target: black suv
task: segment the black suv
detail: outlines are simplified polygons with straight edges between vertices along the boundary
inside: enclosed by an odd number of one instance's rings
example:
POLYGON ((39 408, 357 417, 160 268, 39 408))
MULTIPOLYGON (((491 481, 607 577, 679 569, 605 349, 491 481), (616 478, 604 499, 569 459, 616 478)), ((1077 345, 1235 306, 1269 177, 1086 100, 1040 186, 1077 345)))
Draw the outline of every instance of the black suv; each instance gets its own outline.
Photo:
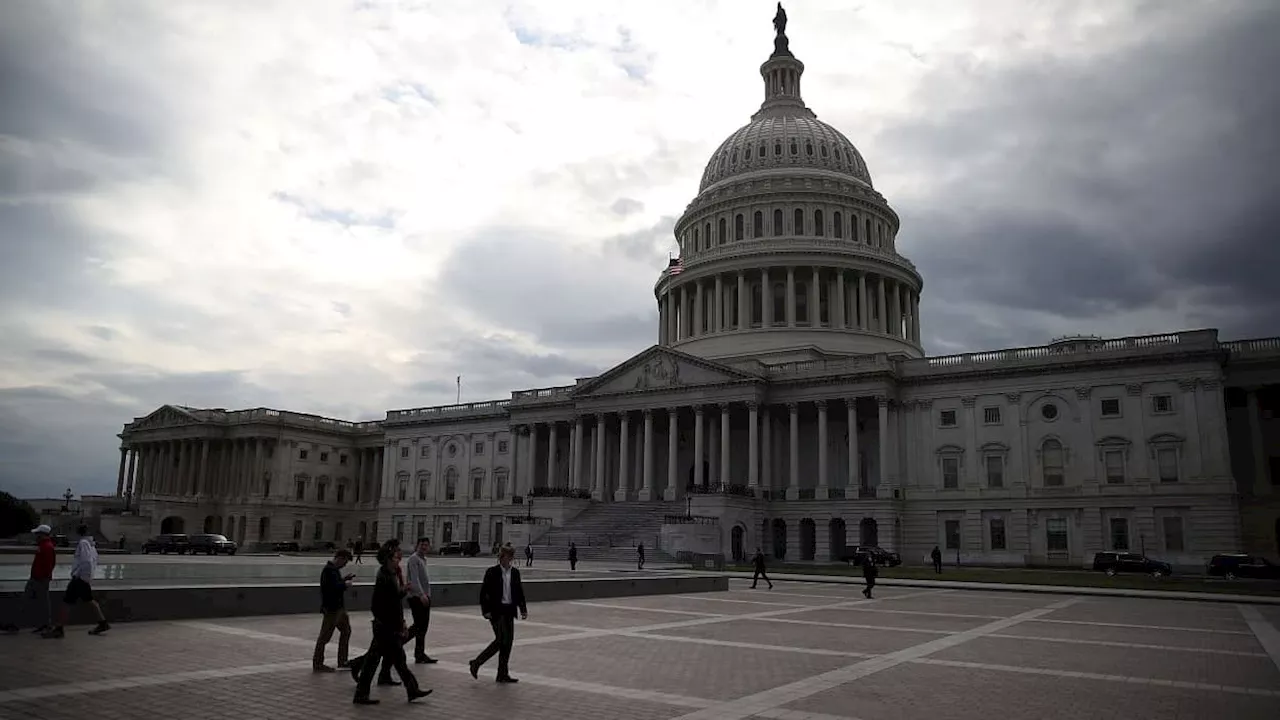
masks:
POLYGON ((1172 566, 1167 563, 1151 559, 1141 554, 1127 552, 1108 551, 1095 553, 1092 567, 1096 571, 1103 571, 1110 576, 1114 576, 1119 573, 1137 573, 1150 574, 1156 577, 1162 577, 1172 574, 1172 566))
POLYGON ((163 554, 175 553, 184 554, 188 551, 190 544, 188 536, 184 534, 162 534, 143 543, 141 551, 145 554, 156 552, 163 554))
POLYGON ((1212 557, 1209 562, 1206 569, 1207 575, 1223 577, 1228 579, 1241 578, 1248 578, 1280 580, 1280 567, 1271 563, 1263 557, 1240 554, 1220 554, 1212 557))
POLYGON ((447 543, 439 549, 439 555, 459 555, 467 557, 475 557, 479 555, 480 551, 480 544, 475 541, 466 541, 462 542, 453 542, 447 543))
POLYGON ((203 553, 207 555, 223 554, 234 555, 238 548, 237 544, 220 534, 201 534, 190 536, 188 550, 192 553, 203 553))
POLYGON ((850 546, 846 548, 839 560, 854 565, 861 565, 865 563, 865 558, 869 555, 876 566, 895 567, 901 565, 901 559, 898 553, 885 550, 875 546, 850 546))

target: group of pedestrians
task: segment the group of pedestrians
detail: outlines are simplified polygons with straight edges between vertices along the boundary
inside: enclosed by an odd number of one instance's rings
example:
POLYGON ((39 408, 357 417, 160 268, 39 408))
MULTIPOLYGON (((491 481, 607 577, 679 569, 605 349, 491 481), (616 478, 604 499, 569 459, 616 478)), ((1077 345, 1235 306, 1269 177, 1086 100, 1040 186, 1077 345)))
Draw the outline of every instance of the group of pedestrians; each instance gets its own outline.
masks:
MULTIPOLYGON (((49 639, 63 639, 72 606, 82 603, 90 605, 98 621, 89 634, 100 635, 111 629, 100 605, 93 596, 92 580, 98 566, 98 555, 94 541, 87 525, 80 525, 77 529, 78 538, 69 574, 69 581, 63 593, 62 603, 57 607, 56 618, 50 586, 57 563, 57 553, 50 526, 42 523, 31 531, 36 539, 36 548, 24 594, 33 605, 41 624, 34 628, 34 633, 49 639)), ((16 623, 0 624, 0 630, 12 633, 20 630, 16 623)))
MULTIPOLYGON (((322 570, 320 583, 322 618, 321 630, 313 654, 313 671, 334 672, 324 661, 325 649, 336 630, 339 634, 338 667, 349 670, 356 683, 353 703, 359 705, 379 704, 370 694, 376 673, 378 686, 404 686, 409 703, 431 694, 432 690, 422 688, 408 665, 404 644, 414 639, 414 664, 433 664, 437 661, 426 654, 426 636, 430 623, 431 587, 426 559, 431 549, 430 539, 420 537, 413 553, 404 561, 397 539, 388 540, 378 550, 377 559, 379 566, 371 599, 372 641, 367 651, 357 658, 348 659, 351 628, 345 605, 345 593, 354 581, 354 574, 341 572, 353 557, 349 550, 340 549, 322 570), (405 600, 411 609, 414 624, 407 627, 404 615, 405 600), (399 677, 399 683, 391 677, 392 668, 399 677)), ((508 544, 498 550, 498 564, 486 570, 479 598, 481 613, 491 624, 495 639, 468 665, 473 678, 478 678, 479 669, 495 655, 499 658, 496 682, 506 684, 519 682, 509 672, 509 661, 514 639, 514 621, 517 613, 527 620, 527 608, 519 571, 513 567, 514 549, 508 544)))

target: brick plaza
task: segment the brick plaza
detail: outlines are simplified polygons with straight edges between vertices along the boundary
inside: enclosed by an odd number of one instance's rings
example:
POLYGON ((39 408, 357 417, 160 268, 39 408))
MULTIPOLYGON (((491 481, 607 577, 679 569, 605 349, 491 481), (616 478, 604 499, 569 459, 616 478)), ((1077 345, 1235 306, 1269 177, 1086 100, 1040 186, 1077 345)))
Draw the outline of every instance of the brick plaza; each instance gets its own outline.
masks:
MULTIPOLYGON (((907 719, 1228 717, 1237 720, 1280 717, 1280 656, 1280 611, 1280 607, 895 587, 879 589, 875 601, 864 601, 853 586, 777 582, 774 590, 751 590, 736 580, 728 593, 531 604, 529 622, 519 623, 512 667, 520 685, 495 685, 492 662, 475 682, 467 675, 466 661, 490 640, 488 624, 472 609, 452 608, 433 612, 429 650, 441 663, 413 668, 420 681, 436 693, 415 705, 405 705, 402 688, 374 688, 380 708, 354 707, 349 674, 313 675, 309 658, 320 618, 306 615, 118 625, 105 637, 91 637, 78 625, 60 642, 22 635, 0 638, 0 718, 125 720, 153 715, 190 719, 369 717, 517 718, 524 720, 711 718, 907 719)), ((353 655, 369 637, 367 615, 354 616, 353 655)))

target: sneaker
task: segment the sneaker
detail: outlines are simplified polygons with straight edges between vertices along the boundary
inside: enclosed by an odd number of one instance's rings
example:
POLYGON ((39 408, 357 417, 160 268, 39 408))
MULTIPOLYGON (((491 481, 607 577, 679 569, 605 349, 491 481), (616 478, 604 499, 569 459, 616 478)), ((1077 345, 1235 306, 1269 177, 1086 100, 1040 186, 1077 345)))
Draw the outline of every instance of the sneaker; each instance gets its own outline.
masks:
POLYGON ((378 679, 375 685, 382 686, 389 686, 393 687, 402 685, 402 682, 389 678, 384 679, 378 679))
POLYGON ((495 682, 502 684, 514 684, 520 681, 516 678, 509 676, 505 676, 496 678, 495 682))
POLYGON ((106 632, 110 629, 110 625, 107 622, 103 621, 94 626, 96 627, 88 632, 91 635, 100 635, 106 632))
POLYGON ((475 679, 478 679, 478 671, 480 666, 474 659, 468 663, 471 676, 475 679))
POLYGON ((428 696, 432 693, 432 689, 419 689, 412 692, 408 695, 408 702, 412 703, 416 700, 428 696))
POLYGON ((374 699, 367 696, 357 696, 353 698, 353 704, 358 705, 376 705, 380 703, 379 699, 374 699))
POLYGON ((313 665, 313 673, 333 673, 337 671, 334 668, 326 665, 320 664, 322 665, 313 665))
POLYGON ((423 655, 425 656, 415 657, 415 664, 436 664, 439 660, 423 655))

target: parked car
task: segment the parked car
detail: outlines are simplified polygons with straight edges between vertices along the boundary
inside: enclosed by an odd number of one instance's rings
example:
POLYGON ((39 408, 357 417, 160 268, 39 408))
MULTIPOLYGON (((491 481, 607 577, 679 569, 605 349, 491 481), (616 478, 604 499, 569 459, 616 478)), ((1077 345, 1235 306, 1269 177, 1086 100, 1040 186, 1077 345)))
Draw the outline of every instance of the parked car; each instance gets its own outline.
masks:
POLYGON ((220 534, 200 534, 190 536, 188 550, 193 553, 203 553, 207 555, 221 554, 234 555, 238 548, 237 544, 220 534))
POLYGON ((280 552, 301 552, 300 542, 296 541, 281 541, 273 544, 273 551, 280 552))
POLYGON ((1142 554, 1126 552, 1108 551, 1095 553, 1093 567, 1094 571, 1102 571, 1111 577, 1121 573, 1137 573, 1150 574, 1156 577, 1172 575, 1172 566, 1168 563, 1148 558, 1142 554))
POLYGON ((901 565, 901 559, 899 554, 876 546, 847 546, 839 560, 854 565, 863 565, 865 556, 870 555, 875 565, 890 567, 895 567, 901 565))
POLYGON ((439 550, 439 555, 459 555, 467 557, 475 557, 479 555, 480 551, 480 546, 479 542, 473 541, 466 541, 464 542, 450 542, 442 546, 439 550))
POLYGON ((167 554, 171 553, 186 554, 190 546, 189 537, 185 534, 161 534, 152 539, 145 541, 142 546, 143 554, 156 553, 167 554))
POLYGON ((1243 554, 1219 554, 1211 557, 1206 570, 1208 575, 1223 577, 1228 579, 1245 578, 1280 580, 1280 566, 1274 564, 1262 557, 1243 554))

